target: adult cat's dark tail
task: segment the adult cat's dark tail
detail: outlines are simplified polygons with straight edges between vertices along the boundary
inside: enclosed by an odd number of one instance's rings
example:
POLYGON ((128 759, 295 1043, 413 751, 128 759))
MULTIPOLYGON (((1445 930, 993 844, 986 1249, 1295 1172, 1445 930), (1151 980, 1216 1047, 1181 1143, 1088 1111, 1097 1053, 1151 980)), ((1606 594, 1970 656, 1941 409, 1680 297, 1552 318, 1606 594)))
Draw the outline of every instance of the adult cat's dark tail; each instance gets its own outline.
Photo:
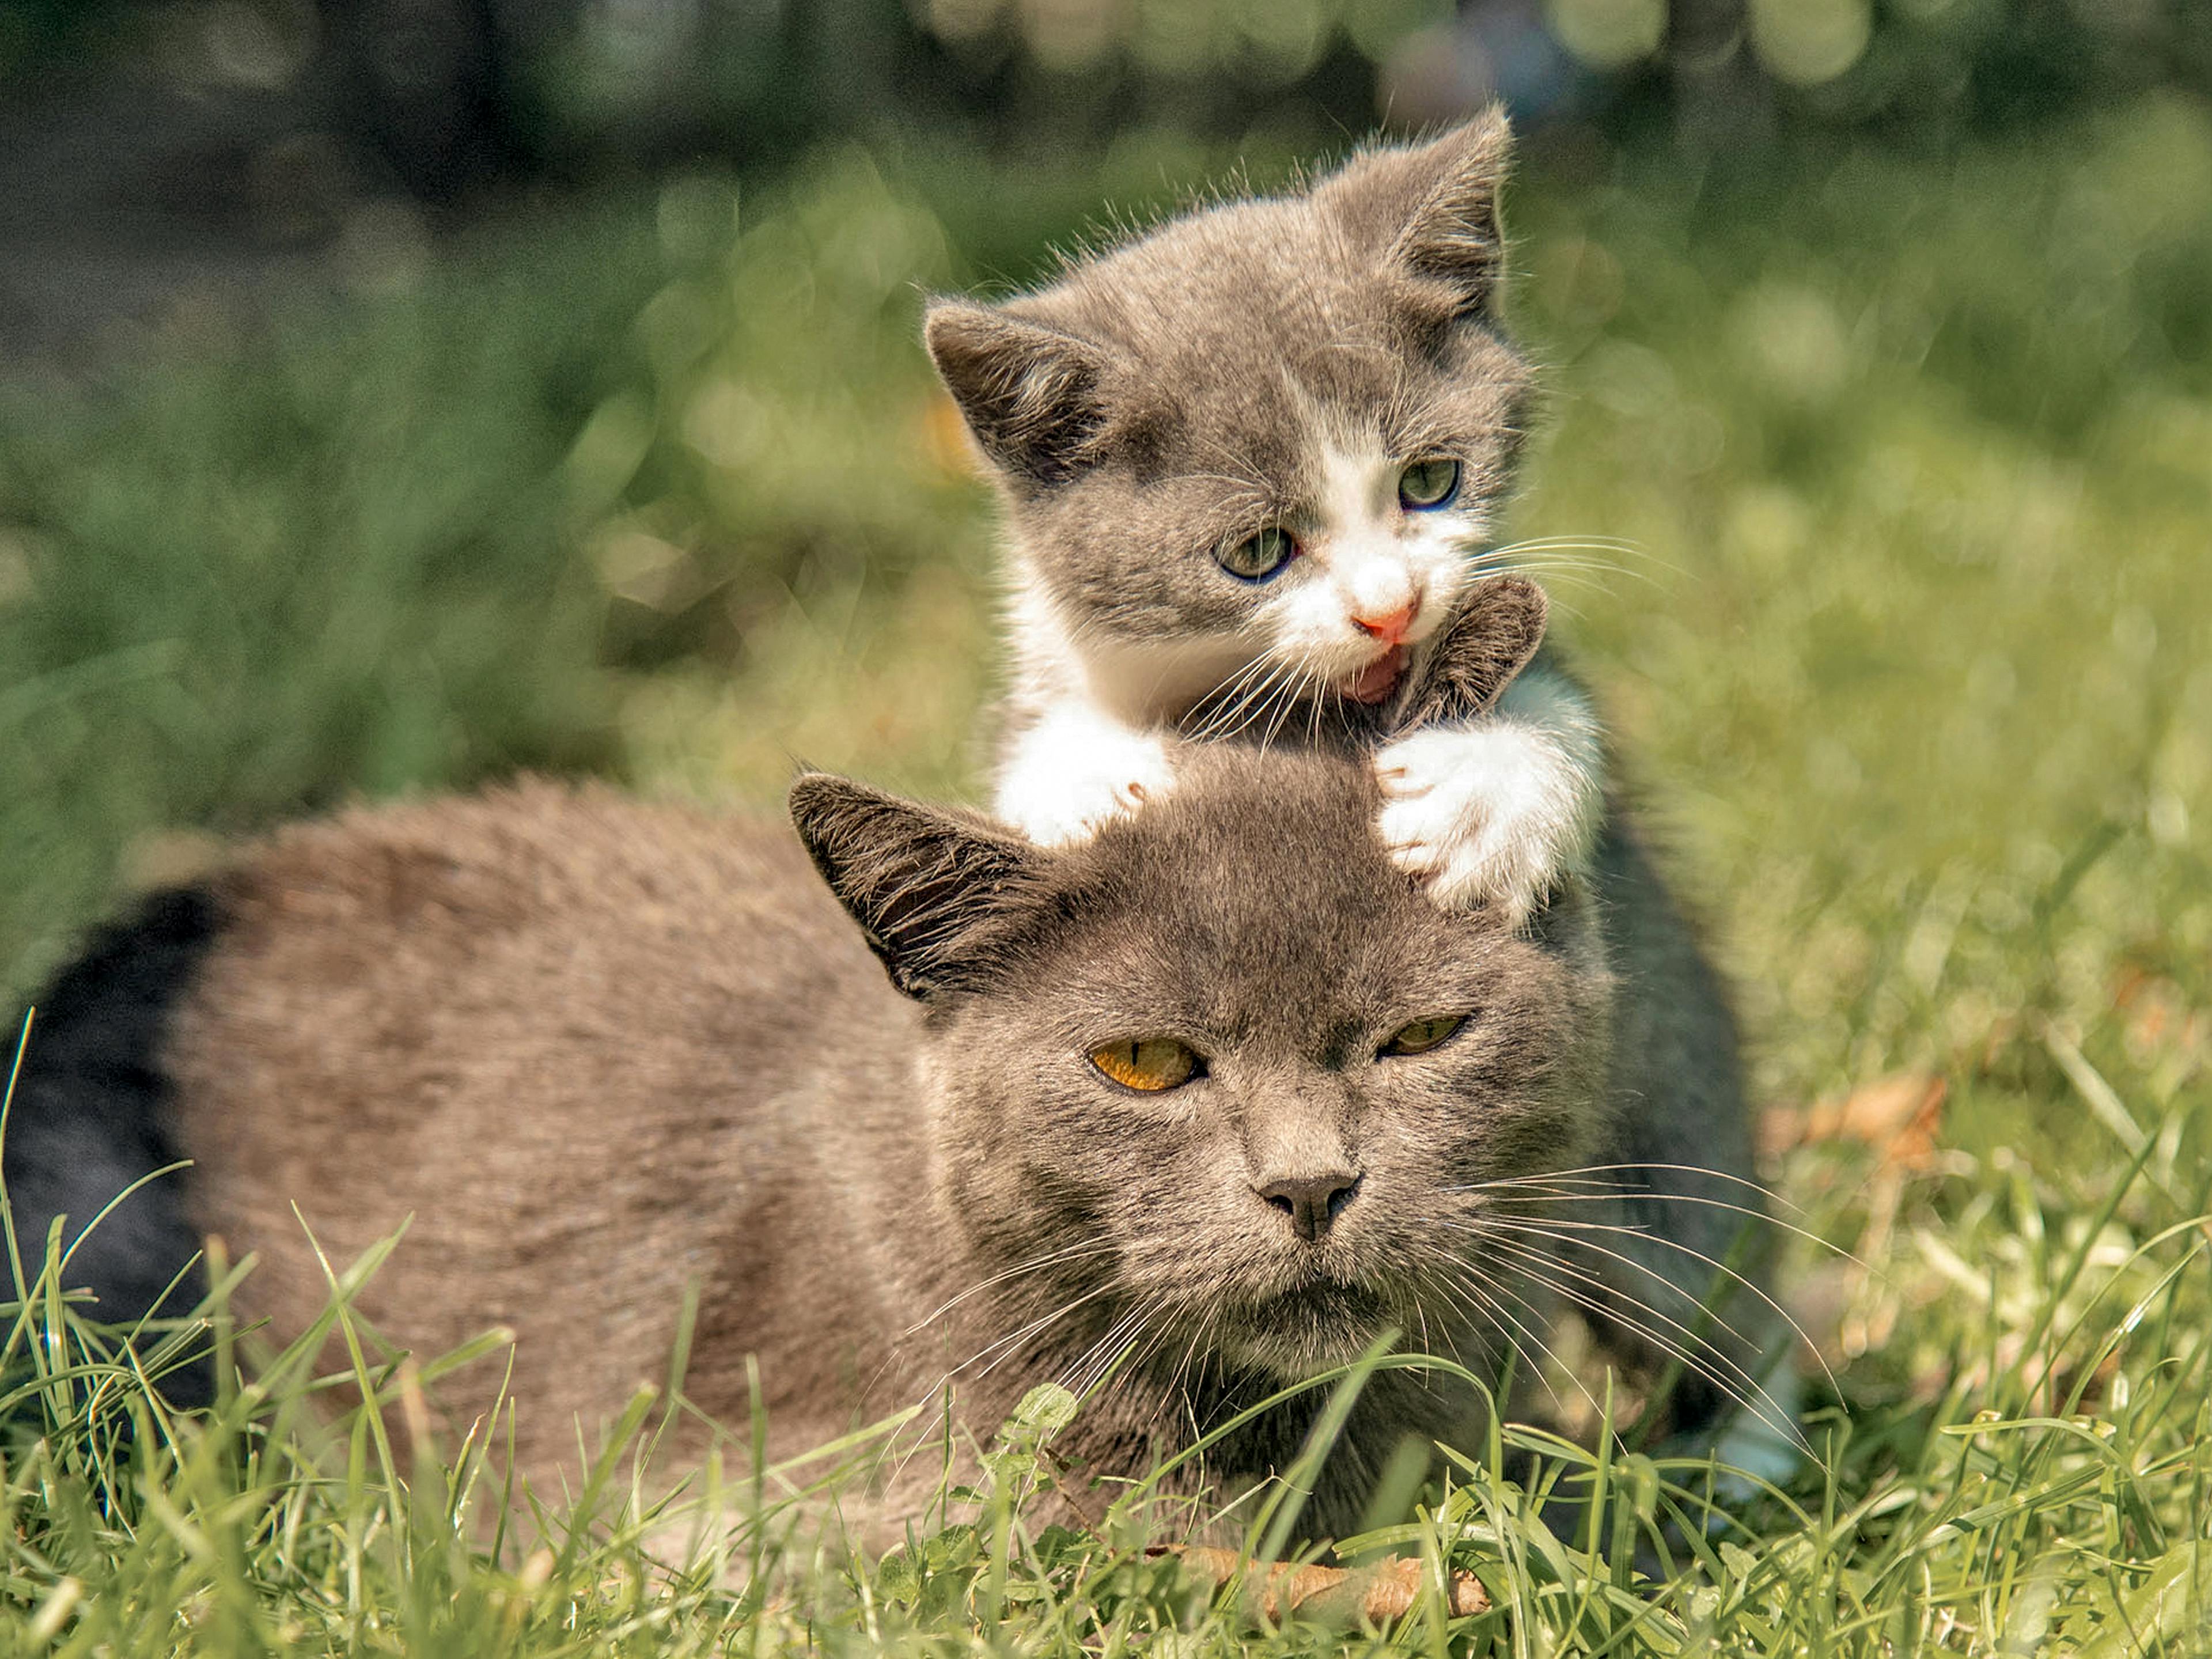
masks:
MULTIPOLYGON (((64 1289, 90 1288, 98 1300, 88 1312, 102 1324, 126 1325, 149 1314, 181 1316, 198 1302, 204 1285, 198 1270, 179 1279, 200 1245, 184 1205, 183 1171, 149 1181, 87 1231, 87 1224, 130 1185, 177 1161, 164 1122, 169 1086, 159 1057, 172 1012, 221 932, 220 915, 211 895, 187 888, 155 894, 127 919, 104 930, 34 1004, 37 1012, 8 1115, 3 1161, 6 1191, 27 1279, 37 1276, 53 1218, 64 1215, 63 1249, 74 1249, 63 1278, 64 1289)), ((175 1405, 203 1404, 210 1394, 211 1374, 204 1364, 165 1376, 162 1392, 175 1405)))

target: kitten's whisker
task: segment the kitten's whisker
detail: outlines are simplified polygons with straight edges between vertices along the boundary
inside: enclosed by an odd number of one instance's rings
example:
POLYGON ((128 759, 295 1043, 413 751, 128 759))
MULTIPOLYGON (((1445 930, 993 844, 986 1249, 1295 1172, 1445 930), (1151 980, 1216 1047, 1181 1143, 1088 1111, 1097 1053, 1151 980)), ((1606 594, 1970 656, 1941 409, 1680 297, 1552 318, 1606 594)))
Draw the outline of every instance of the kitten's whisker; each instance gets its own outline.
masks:
POLYGON ((1229 448, 1218 439, 1200 433, 1200 441, 1225 465, 1237 471, 1234 482, 1250 486, 1264 502, 1273 502, 1275 491, 1265 471, 1249 458, 1229 448))
POLYGON ((1603 561, 1551 558, 1501 560, 1486 556, 1468 559, 1468 568, 1477 578, 1500 572, 1568 581, 1604 591, 1605 584, 1592 579, 1600 576, 1623 577, 1656 587, 1658 584, 1644 572, 1614 565, 1603 561))
POLYGON ((1222 686, 1212 691, 1196 705, 1193 712, 1206 711, 1206 717, 1196 733, 1188 734, 1202 740, 1242 712, 1281 668, 1273 655, 1264 653, 1248 662, 1222 686))
POLYGON ((1485 550, 1501 556, 1510 556, 1526 551, 1560 549, 1616 552, 1651 561, 1656 559, 1645 544, 1633 539, 1598 535, 1580 536, 1563 534, 1525 538, 1509 543, 1490 544, 1485 550))
POLYGON ((1264 482, 1253 477, 1224 473, 1194 471, 1182 473, 1181 477, 1187 480, 1219 483, 1245 492, 1262 505, 1269 503, 1273 498, 1264 482))
POLYGON ((1283 723, 1295 712, 1299 694, 1306 684, 1313 681, 1310 665, 1311 659, 1310 653, 1302 653, 1295 661, 1284 686, 1285 698, 1282 708, 1272 721, 1260 744, 1261 751, 1263 755, 1280 730, 1283 723))
POLYGON ((1279 707, 1270 719, 1260 739, 1259 750, 1263 757, 1280 730, 1283 723, 1297 706, 1297 678, 1294 672, 1284 678, 1279 689, 1279 707))
POLYGON ((1265 685, 1281 668, 1270 656, 1261 655, 1248 664, 1220 688, 1208 694, 1192 712, 1205 711, 1205 718, 1194 731, 1186 731, 1185 737, 1192 742, 1206 742, 1238 728, 1234 724, 1237 718, 1265 689, 1265 685))
POLYGON ((1680 575, 1687 574, 1680 565, 1656 553, 1648 544, 1636 539, 1596 534, 1588 535, 1560 534, 1523 538, 1511 543, 1494 544, 1484 550, 1486 555, 1508 558, 1526 552, 1565 550, 1617 554, 1680 575))

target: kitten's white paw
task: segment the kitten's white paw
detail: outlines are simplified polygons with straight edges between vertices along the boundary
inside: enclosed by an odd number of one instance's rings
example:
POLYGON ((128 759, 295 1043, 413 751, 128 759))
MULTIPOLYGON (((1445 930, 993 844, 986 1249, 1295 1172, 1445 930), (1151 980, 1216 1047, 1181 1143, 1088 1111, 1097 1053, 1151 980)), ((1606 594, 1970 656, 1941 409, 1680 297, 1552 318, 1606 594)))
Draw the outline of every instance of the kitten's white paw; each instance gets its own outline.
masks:
POLYGON ((996 814, 1042 845, 1063 844, 1085 839, 1104 824, 1168 795, 1175 781, 1165 741, 1157 733, 1136 732, 1106 720, 1054 718, 1038 723, 1017 741, 999 782, 994 801, 996 814))
POLYGON ((1394 863, 1424 879, 1431 898, 1450 909, 1494 903, 1517 926, 1524 922, 1553 885, 1584 860, 1595 826, 1601 787, 1569 758, 1509 725, 1430 728, 1385 745, 1375 756, 1375 770, 1384 799, 1377 825, 1394 863))

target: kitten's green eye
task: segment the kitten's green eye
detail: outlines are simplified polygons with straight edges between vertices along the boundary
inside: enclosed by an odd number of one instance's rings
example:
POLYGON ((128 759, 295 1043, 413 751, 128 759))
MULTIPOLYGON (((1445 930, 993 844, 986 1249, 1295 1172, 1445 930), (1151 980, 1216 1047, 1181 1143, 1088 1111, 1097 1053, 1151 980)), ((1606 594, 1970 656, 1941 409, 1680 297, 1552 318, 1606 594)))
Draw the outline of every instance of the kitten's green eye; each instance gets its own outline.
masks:
POLYGON ((1237 544, 1220 550, 1216 556, 1223 568, 1243 580, 1256 581, 1266 579, 1281 569, 1297 551, 1294 538, 1279 527, 1271 526, 1237 544))
POLYGON ((1468 1016, 1462 1014, 1433 1017, 1413 1021, 1399 1030, 1379 1048, 1378 1058, 1420 1054, 1438 1047, 1459 1031, 1467 1022, 1468 1016))
POLYGON ((1455 496, 1460 485, 1462 468, 1458 460, 1443 458, 1431 458, 1415 461, 1405 468, 1399 481, 1398 494, 1401 507, 1413 511, 1431 510, 1448 505, 1455 496))
POLYGON ((1151 1038, 1109 1043, 1091 1051, 1090 1059, 1097 1070, 1112 1081, 1138 1091, 1157 1092, 1176 1088, 1200 1073, 1200 1057, 1187 1045, 1172 1038, 1151 1038))

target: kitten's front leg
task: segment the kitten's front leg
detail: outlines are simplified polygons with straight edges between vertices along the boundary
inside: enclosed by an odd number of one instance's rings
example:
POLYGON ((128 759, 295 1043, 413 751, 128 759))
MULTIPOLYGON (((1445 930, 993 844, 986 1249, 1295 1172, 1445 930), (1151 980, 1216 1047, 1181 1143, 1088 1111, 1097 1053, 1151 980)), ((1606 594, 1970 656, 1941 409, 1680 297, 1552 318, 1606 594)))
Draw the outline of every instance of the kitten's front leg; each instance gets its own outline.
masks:
POLYGON ((1009 741, 994 793, 996 815, 1048 846, 1081 840, 1110 820, 1133 811, 1146 800, 1162 799, 1174 784, 1166 738, 1159 732, 1137 730, 1085 703, 1073 701, 1054 703, 1009 741))
POLYGON ((1431 896, 1448 908, 1496 903, 1519 926, 1560 878, 1580 869, 1588 860, 1604 809, 1603 747, 1596 719, 1580 688, 1539 659, 1509 688, 1493 709, 1472 721, 1431 726, 1380 748, 1374 766, 1385 799, 1378 825, 1395 863, 1425 879, 1431 896))

